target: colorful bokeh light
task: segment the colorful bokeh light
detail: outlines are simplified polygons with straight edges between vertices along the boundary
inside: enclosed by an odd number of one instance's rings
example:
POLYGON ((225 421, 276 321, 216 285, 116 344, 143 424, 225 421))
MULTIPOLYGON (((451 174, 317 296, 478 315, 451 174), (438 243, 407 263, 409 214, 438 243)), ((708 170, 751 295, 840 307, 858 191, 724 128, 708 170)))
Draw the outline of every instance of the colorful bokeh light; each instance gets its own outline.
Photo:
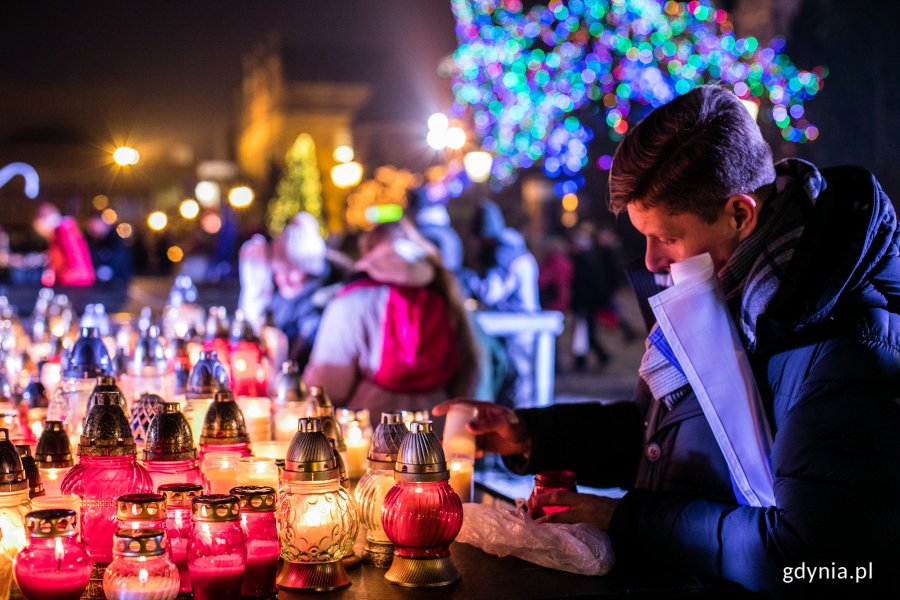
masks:
MULTIPOLYGON (((524 10, 522 0, 451 0, 457 23, 458 48, 448 62, 455 98, 454 115, 469 117, 486 150, 494 154, 493 177, 506 184, 514 179, 516 171, 542 161, 545 174, 581 186, 577 173, 589 163, 587 148, 595 132, 605 127, 609 138, 616 143, 648 111, 705 83, 722 82, 742 98, 759 103, 767 119, 775 123, 787 141, 802 143, 816 138, 820 131, 806 120, 804 102, 819 92, 828 69, 820 67, 807 71, 798 69, 783 52, 785 41, 777 37, 765 48, 753 37, 737 38, 729 15, 707 0, 684 2, 649 0, 556 0, 524 10)), ((608 168, 605 158, 598 166, 608 168)))

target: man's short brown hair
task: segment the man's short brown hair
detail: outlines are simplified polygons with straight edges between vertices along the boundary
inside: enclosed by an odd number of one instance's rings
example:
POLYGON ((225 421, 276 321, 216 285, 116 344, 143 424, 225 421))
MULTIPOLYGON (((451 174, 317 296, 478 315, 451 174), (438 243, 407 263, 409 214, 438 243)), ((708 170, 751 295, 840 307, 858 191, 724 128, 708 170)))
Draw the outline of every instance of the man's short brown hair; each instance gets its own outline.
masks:
POLYGON ((694 213, 708 222, 715 221, 728 198, 737 193, 753 194, 761 201, 776 178, 771 152, 752 116, 730 90, 714 85, 705 85, 689 92, 652 112, 629 132, 616 151, 609 176, 610 208, 614 213, 621 213, 631 202, 638 202, 645 206, 660 206, 674 213, 694 213))

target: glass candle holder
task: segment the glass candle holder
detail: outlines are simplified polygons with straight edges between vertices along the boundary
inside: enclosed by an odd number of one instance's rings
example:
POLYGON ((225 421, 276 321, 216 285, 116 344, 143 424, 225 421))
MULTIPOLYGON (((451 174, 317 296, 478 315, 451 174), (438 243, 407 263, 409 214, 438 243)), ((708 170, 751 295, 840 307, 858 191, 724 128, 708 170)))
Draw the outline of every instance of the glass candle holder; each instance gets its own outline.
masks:
POLYGON ((290 443, 298 428, 298 422, 300 418, 310 417, 307 402, 292 401, 276 408, 274 419, 274 439, 281 442, 290 443))
POLYGON ((275 463, 275 459, 259 457, 239 457, 235 470, 236 479, 238 486, 268 486, 277 490, 279 477, 278 468, 275 463))
POLYGON ((267 374, 262 350, 258 341, 242 339, 232 343, 230 351, 230 362, 234 393, 238 396, 264 396, 268 390, 267 374))
POLYGON ((413 422, 399 450, 395 470, 396 485, 387 493, 383 506, 383 525, 385 533, 395 546, 395 557, 384 578, 391 583, 408 587, 433 587, 449 585, 458 581, 460 576, 451 559, 449 546, 461 529, 463 514, 462 503, 448 483, 450 477, 441 445, 435 435, 430 421, 413 422))
POLYGON ((229 391, 215 393, 214 402, 210 405, 204 420, 202 433, 200 439, 200 450, 201 458, 206 452, 215 451, 223 451, 238 452, 243 456, 251 456, 249 441, 246 426, 242 412, 229 391))
POLYGON ((49 494, 32 499, 32 507, 34 511, 57 509, 74 510, 80 514, 81 502, 77 496, 60 494, 52 495, 49 494))
POLYGON ((165 532, 161 529, 121 529, 116 532, 113 546, 114 550, 114 558, 105 571, 103 582, 104 593, 107 600, 173 600, 177 597, 179 588, 179 578, 177 569, 168 556, 165 532))
POLYGON ((257 457, 276 459, 284 459, 287 453, 287 450, 289 446, 289 441, 267 441, 263 442, 253 443, 253 455, 257 457))
POLYGON ((82 503, 80 517, 81 539, 87 546, 93 563, 87 597, 102 598, 103 571, 112 558, 112 540, 117 527, 116 512, 116 498, 128 494, 152 492, 152 481, 147 470, 136 462, 136 450, 127 419, 120 405, 117 392, 103 391, 92 395, 94 405, 84 423, 84 431, 78 447, 79 462, 66 476, 61 486, 62 493, 77 495, 82 503))
POLYGON ((35 460, 31 452, 31 447, 27 444, 17 444, 15 447, 18 452, 24 468, 29 485, 29 492, 30 498, 33 498, 45 495, 45 490, 43 482, 35 460))
POLYGON ((247 562, 242 584, 241 594, 242 598, 270 598, 277 593, 275 582, 280 549, 275 517, 276 499, 276 490, 268 486, 240 486, 232 489, 231 493, 240 498, 242 531, 244 535, 247 553, 247 562))
POLYGON ((341 485, 349 489, 350 485, 349 474, 347 470, 347 448, 340 424, 337 419, 335 408, 330 398, 321 386, 309 386, 308 397, 308 402, 314 413, 309 416, 320 418, 321 424, 321 432, 332 441, 341 477, 341 485))
POLYGON ((174 370, 166 355, 165 342, 160 335, 159 326, 152 325, 142 332, 135 346, 127 366, 127 374, 122 379, 123 390, 132 403, 136 401, 144 394, 154 394, 166 398, 172 398, 175 393, 176 382, 174 370))
POLYGON ((41 510, 28 513, 25 517, 26 546, 15 558, 15 578, 26 598, 52 598, 56 600, 78 600, 88 585, 91 568, 91 561, 84 544, 78 541, 77 513, 72 510, 41 510))
POLYGON ((74 465, 74 460, 68 438, 62 422, 47 420, 38 442, 35 453, 35 461, 40 472, 46 495, 60 495, 60 486, 65 476, 74 465))
POLYGON ((187 563, 189 546, 192 530, 191 503, 194 498, 203 494, 202 486, 194 484, 188 484, 170 483, 161 485, 157 490, 165 496, 167 510, 166 533, 171 558, 178 570, 180 581, 179 594, 192 594, 192 585, 187 563))
POLYGON ((29 497, 29 488, 27 478, 18 453, 9 439, 9 432, 5 429, 0 429, 0 531, 3 535, 0 539, 0 588, 0 599, 9 598, 11 591, 15 597, 20 593, 12 578, 13 561, 17 554, 25 545, 25 515, 33 509, 29 497))
POLYGON ((352 551, 358 530, 357 508, 352 496, 340 483, 340 473, 331 442, 320 430, 320 419, 300 419, 299 429, 290 446, 282 476, 283 480, 277 513, 282 558, 285 562, 276 581, 279 588, 324 591, 350 586, 351 581, 340 561, 352 551))
POLYGON ((167 483, 195 483, 202 484, 203 480, 198 465, 197 454, 190 427, 180 408, 180 403, 162 401, 147 428, 147 442, 143 451, 144 464, 151 476, 155 488, 167 483))
POLYGON ((369 442, 365 437, 362 429, 356 420, 351 420, 347 427, 347 435, 345 439, 348 477, 353 480, 357 480, 362 476, 366 469, 366 464, 369 442))
POLYGON ((237 452, 209 452, 202 458, 202 474, 206 490, 211 494, 226 494, 233 487, 237 486, 237 479, 236 468, 238 460, 243 456, 237 452))
POLYGON ((272 439, 271 427, 271 399, 264 397, 237 397, 235 401, 240 409, 243 416, 250 443, 255 447, 256 443, 268 441, 272 439))
MULTIPOLYGON (((68 406, 66 424, 72 446, 77 445, 82 428, 82 424, 88 413, 88 402, 99 377, 113 375, 113 365, 106 348, 101 339, 99 331, 96 327, 86 327, 81 329, 80 336, 63 359, 62 379, 59 386, 62 398, 68 406)), ((48 418, 54 418, 53 415, 48 414, 48 418)))
POLYGON ((275 391, 275 400, 273 404, 273 411, 292 402, 302 402, 307 394, 306 387, 302 380, 300 368, 296 361, 288 360, 282 362, 279 370, 275 377, 274 385, 275 391))
POLYGON ((146 494, 131 494, 120 496, 116 502, 117 529, 165 529, 167 518, 166 501, 164 495, 157 493, 148 493, 146 494))
POLYGON ((367 458, 367 470, 360 480, 355 490, 355 496, 360 512, 360 520, 366 527, 366 544, 363 560, 379 568, 389 568, 393 555, 393 546, 383 529, 382 522, 382 506, 386 494, 395 485, 394 470, 397 453, 404 437, 409 432, 402 422, 400 411, 382 413, 380 423, 373 434, 367 458))
POLYGON ((443 450, 448 461, 460 460, 468 462, 474 462, 476 450, 475 436, 466 429, 466 425, 477 416, 477 407, 462 403, 452 405, 446 416, 443 434, 443 450))
POLYGON ((199 357, 190 372, 185 393, 186 401, 183 411, 190 425, 195 445, 199 443, 206 414, 214 399, 215 393, 219 391, 226 391, 230 389, 230 381, 227 370, 219 360, 216 352, 200 352, 199 357))
MULTIPOLYGON (((576 480, 576 472, 565 470, 552 470, 535 474, 535 482, 531 497, 555 491, 577 491, 576 480)), ((567 511, 570 508, 566 506, 545 506, 536 510, 532 517, 538 518, 544 515, 567 511)))
POLYGON ((213 494, 195 497, 192 502, 192 513, 193 527, 188 554, 188 567, 192 581, 195 600, 239 600, 242 582, 246 566, 246 548, 240 522, 240 509, 238 496, 213 494))

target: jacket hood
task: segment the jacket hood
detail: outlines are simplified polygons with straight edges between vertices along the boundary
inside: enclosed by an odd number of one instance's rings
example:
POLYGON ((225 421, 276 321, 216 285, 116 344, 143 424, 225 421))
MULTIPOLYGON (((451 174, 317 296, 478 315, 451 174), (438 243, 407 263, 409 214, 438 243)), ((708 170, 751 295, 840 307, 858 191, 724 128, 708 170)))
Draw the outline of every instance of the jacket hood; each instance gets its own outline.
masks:
POLYGON ((435 268, 431 258, 434 249, 407 239, 401 238, 384 242, 373 249, 363 258, 357 262, 356 267, 359 271, 365 272, 374 280, 381 283, 408 287, 425 287, 435 278, 435 268))
MULTIPOLYGON (((812 328, 828 320, 838 306, 856 309, 883 308, 900 313, 900 259, 898 255, 898 232, 896 214, 890 201, 873 175, 862 167, 844 166, 815 171, 826 183, 810 211, 806 227, 780 287, 760 320, 760 326, 770 339, 812 328)), ((808 177, 793 183, 796 194, 809 181, 808 177)))

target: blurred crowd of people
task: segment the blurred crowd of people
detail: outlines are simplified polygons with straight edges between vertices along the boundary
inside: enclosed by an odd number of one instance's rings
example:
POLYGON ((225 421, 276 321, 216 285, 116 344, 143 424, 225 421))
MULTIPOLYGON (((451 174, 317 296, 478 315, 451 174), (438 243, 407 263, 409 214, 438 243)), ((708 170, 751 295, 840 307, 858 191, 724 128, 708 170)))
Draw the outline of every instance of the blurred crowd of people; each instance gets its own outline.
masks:
MULTIPOLYGON (((527 330, 502 337, 485 335, 467 308, 526 315, 546 308, 566 314, 566 331, 559 343, 571 346, 572 368, 584 371, 590 352, 601 370, 613 357, 599 335, 600 326, 620 328, 627 342, 636 335, 615 304, 615 293, 622 281, 617 239, 612 229, 581 225, 568 239, 548 238, 539 249, 540 265, 519 231, 507 225, 500 207, 489 199, 480 200, 468 223, 452 223, 446 205, 415 198, 401 221, 373 224, 372 230, 325 239, 320 223, 310 214, 298 213, 277 237, 254 234, 240 246, 237 270, 241 284, 238 306, 258 330, 266 323, 281 329, 287 339, 287 357, 305 368, 307 383, 324 385, 338 405, 378 411, 398 402, 418 410, 431 407, 449 396, 475 396, 513 407, 532 404, 535 334, 527 330)), ((31 224, 48 248, 37 262, 34 256, 9 255, 10 267, 41 266, 40 283, 46 286, 127 286, 136 270, 136 253, 146 260, 147 249, 129 247, 99 212, 88 216, 83 233, 73 217, 63 216, 54 204, 40 203, 31 224)), ((185 255, 183 273, 190 271, 193 256, 185 255)))
POLYGON ((613 357, 600 338, 600 327, 620 329, 627 343, 637 335, 616 305, 615 295, 623 280, 617 237, 612 229, 584 225, 575 231, 570 239, 552 238, 546 243, 540 265, 517 230, 507 226, 500 208, 490 200, 481 200, 469 223, 453 225, 444 204, 415 207, 400 221, 376 224, 355 238, 355 246, 346 239, 323 239, 319 223, 310 214, 298 213, 274 240, 255 234, 240 250, 240 307, 251 323, 272 323, 288 336, 289 357, 305 368, 304 381, 327 389, 336 405, 377 411, 401 405, 424 411, 447 397, 475 396, 509 406, 532 405, 535 333, 525 331, 498 338, 484 334, 467 308, 525 315, 546 309, 564 312, 567 332, 561 343, 572 343, 573 369, 585 370, 589 351, 594 353, 600 369, 613 357))

